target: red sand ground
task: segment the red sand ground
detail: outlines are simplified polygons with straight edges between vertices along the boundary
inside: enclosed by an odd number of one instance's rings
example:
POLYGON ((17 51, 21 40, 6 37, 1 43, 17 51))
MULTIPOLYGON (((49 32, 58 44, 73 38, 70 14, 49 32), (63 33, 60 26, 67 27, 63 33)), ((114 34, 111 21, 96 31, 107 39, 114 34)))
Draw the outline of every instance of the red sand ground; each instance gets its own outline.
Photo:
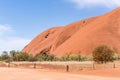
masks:
POLYGON ((96 17, 94 17, 79 21, 68 25, 63 27, 57 27, 49 29, 44 32, 40 34, 27 45, 22 51, 22 52, 26 52, 34 55, 39 53, 42 52, 46 52, 55 54, 57 56, 61 56, 65 54, 81 54, 86 55, 91 54, 93 49, 99 45, 103 45, 103 44, 108 46, 112 49, 117 53, 120 53, 120 8, 118 8, 106 14, 96 17))
MULTIPOLYGON (((36 69, 38 70, 32 69, 26 69, 10 68, 0 68, 0 80, 120 80, 120 76, 119 77, 115 77, 115 75, 120 75, 120 71, 119 73, 117 70, 119 69, 114 69, 113 71, 113 69, 106 71, 107 70, 98 71, 100 72, 99 75, 101 74, 104 75, 102 74, 106 74, 109 76, 107 77, 106 77, 102 76, 104 77, 93 75, 85 75, 88 73, 84 73, 84 76, 82 73, 80 74, 62 73, 60 72, 56 72, 48 71, 40 70, 36 69), (113 75, 108 75, 112 73, 113 75), (115 74, 113 74, 114 72, 115 74)), ((90 73, 94 74, 96 71, 94 71, 90 72, 90 73)))
POLYGON ((85 71, 77 72, 77 74, 90 75, 100 76, 107 77, 116 77, 120 78, 120 68, 115 68, 117 69, 105 69, 95 70, 91 70, 85 71))

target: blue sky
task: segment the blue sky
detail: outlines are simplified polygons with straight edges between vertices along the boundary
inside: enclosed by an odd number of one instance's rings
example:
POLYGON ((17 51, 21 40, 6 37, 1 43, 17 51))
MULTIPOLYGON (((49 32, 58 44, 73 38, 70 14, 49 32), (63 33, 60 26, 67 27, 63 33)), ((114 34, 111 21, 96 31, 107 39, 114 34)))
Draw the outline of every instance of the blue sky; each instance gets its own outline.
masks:
POLYGON ((120 0, 0 0, 0 52, 4 51, 15 50, 20 50, 27 44, 37 35, 41 32, 51 27, 58 26, 63 26, 76 21, 90 17, 100 15, 112 10, 112 9, 116 8, 120 6, 120 0))

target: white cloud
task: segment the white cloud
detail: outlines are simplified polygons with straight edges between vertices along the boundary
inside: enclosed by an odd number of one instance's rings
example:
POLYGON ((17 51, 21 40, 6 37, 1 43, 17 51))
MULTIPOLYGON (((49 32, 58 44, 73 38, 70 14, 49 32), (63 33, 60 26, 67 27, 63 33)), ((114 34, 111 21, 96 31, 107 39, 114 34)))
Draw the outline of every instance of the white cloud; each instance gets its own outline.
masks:
POLYGON ((13 28, 8 25, 0 25, 0 53, 3 51, 18 50, 19 50, 23 49, 25 45, 27 45, 30 41, 30 39, 18 37, 19 36, 9 35, 11 32, 14 33, 14 30, 12 29, 13 28))
POLYGON ((0 25, 0 37, 2 35, 13 31, 12 28, 8 25, 0 25))
POLYGON ((1 39, 0 40, 0 52, 14 50, 20 50, 24 48, 24 46, 25 46, 31 41, 28 39, 13 37, 15 38, 11 37, 8 37, 10 38, 5 39, 7 38, 1 39))
POLYGON ((80 8, 84 8, 93 7, 100 6, 108 8, 115 8, 120 6, 120 0, 67 0, 70 2, 76 4, 76 7, 82 9, 80 8))
POLYGON ((10 26, 8 25, 0 25, 0 31, 11 31, 12 30, 10 26))

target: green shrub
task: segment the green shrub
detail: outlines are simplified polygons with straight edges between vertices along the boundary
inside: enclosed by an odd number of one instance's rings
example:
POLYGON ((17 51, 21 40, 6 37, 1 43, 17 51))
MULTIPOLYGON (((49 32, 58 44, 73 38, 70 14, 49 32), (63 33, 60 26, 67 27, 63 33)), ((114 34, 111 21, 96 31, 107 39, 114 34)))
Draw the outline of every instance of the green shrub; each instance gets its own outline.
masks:
POLYGON ((86 56, 81 56, 81 61, 87 61, 88 60, 86 56))
POLYGON ((69 55, 64 55, 66 56, 63 56, 59 58, 61 62, 62 61, 69 61, 69 55))
POLYGON ((62 61, 81 61, 81 56, 79 55, 66 55, 64 56, 63 56, 59 59, 62 61))
POLYGON ((2 57, 0 55, 0 61, 2 61, 2 57))
POLYGON ((48 59, 47 60, 48 56, 46 53, 39 53, 41 54, 37 54, 36 57, 37 61, 47 61, 48 59))
POLYGON ((89 55, 90 56, 81 56, 81 61, 93 61, 93 57, 89 55))
POLYGON ((93 53, 93 60, 98 63, 104 63, 108 62, 113 61, 114 57, 113 59, 114 56, 114 53, 111 49, 104 45, 100 45, 102 46, 99 46, 94 49, 92 55, 93 53))
POLYGON ((30 54, 24 53, 18 53, 16 56, 18 61, 28 61, 30 56, 28 55, 30 54))
POLYGON ((29 55, 29 60, 28 61, 32 62, 37 61, 36 57, 32 55, 29 55))
POLYGON ((56 59, 55 55, 51 54, 49 54, 47 58, 47 61, 55 61, 56 59))
POLYGON ((20 56, 18 55, 22 53, 21 52, 13 50, 10 51, 10 56, 12 61, 20 61, 18 60, 20 56))
POLYGON ((81 56, 79 55, 70 55, 68 58, 69 61, 81 61, 81 56))
POLYGON ((114 56, 114 60, 120 60, 120 54, 115 54, 114 56))
POLYGON ((7 51, 3 51, 2 55, 1 56, 1 60, 7 62, 11 61, 10 60, 10 57, 7 51))

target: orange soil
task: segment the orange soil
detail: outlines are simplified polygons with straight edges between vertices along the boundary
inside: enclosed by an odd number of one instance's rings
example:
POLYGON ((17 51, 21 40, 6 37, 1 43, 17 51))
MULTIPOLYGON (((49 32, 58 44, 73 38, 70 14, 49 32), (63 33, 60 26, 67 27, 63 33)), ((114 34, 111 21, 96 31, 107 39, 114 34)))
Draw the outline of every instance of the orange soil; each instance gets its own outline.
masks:
POLYGON ((112 49, 117 53, 120 53, 120 8, 118 8, 106 14, 96 17, 94 17, 79 21, 68 25, 63 27, 57 27, 49 29, 44 32, 40 34, 27 45, 22 51, 22 52, 26 52, 35 55, 41 52, 51 53, 56 55, 57 56, 61 56, 67 54, 80 54, 87 55, 91 54, 93 49, 99 45, 103 45, 103 44, 108 46, 112 49))
POLYGON ((95 70, 91 70, 85 71, 77 72, 75 73, 86 75, 93 75, 98 76, 111 77, 116 77, 120 78, 120 68, 117 68, 113 69, 107 69, 95 70))
MULTIPOLYGON (((33 69, 35 70, 31 69, 25 69, 11 68, 0 68, 0 80, 120 80, 120 76, 116 78, 114 77, 103 77, 91 75, 76 74, 64 73, 59 72, 45 71, 41 70, 37 69, 38 70, 33 69)), ((115 71, 113 69, 111 73, 115 71)), ((105 73, 107 71, 103 71, 105 75, 105 73)), ((118 71, 117 74, 120 74, 118 71)))

